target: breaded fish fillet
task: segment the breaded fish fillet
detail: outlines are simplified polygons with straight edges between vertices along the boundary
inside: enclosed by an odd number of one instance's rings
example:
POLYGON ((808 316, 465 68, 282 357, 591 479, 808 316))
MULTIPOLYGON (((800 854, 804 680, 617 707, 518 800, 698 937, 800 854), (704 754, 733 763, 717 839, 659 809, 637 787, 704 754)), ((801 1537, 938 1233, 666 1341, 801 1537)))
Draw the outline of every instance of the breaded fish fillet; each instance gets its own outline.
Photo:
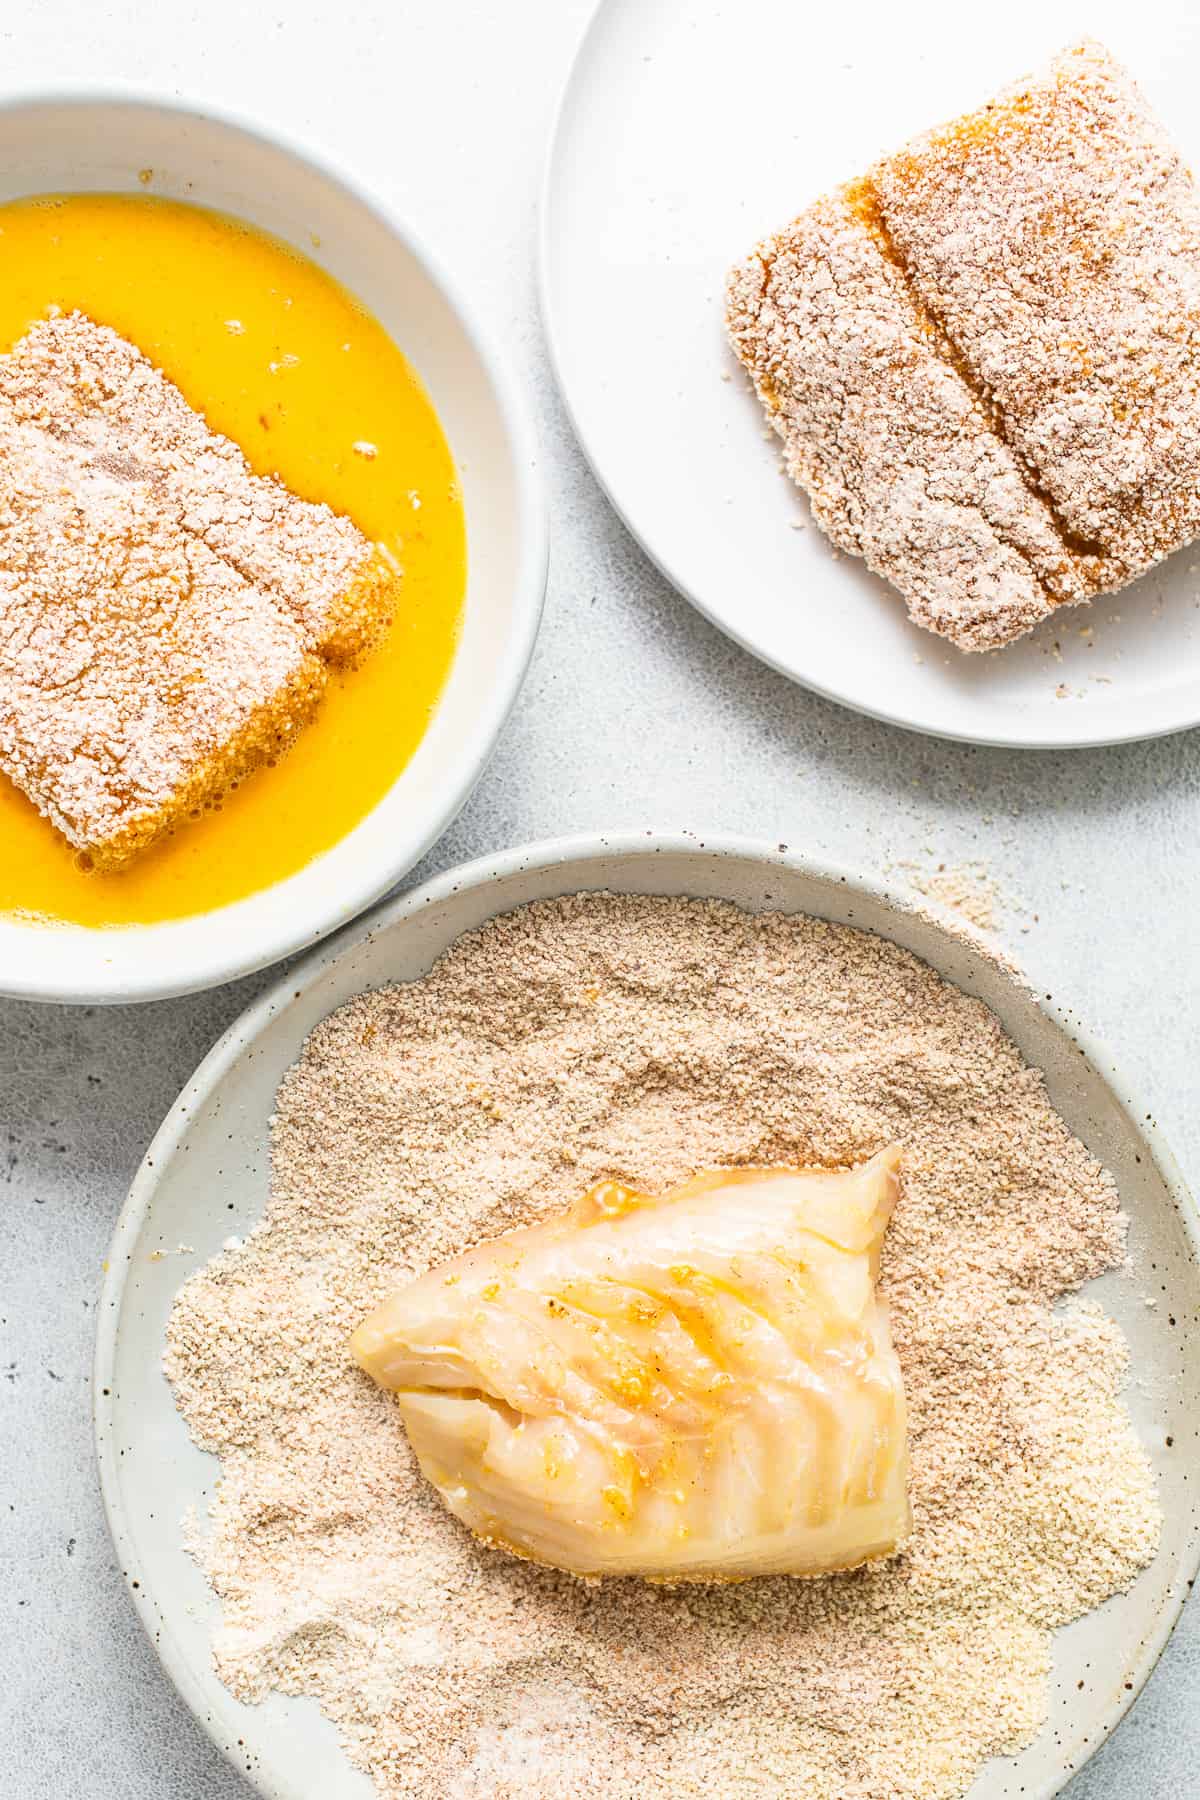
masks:
POLYGON ((759 1574, 813 1575, 890 1555, 909 1533, 907 1417, 901 1372, 877 1284, 883 1237, 898 1195, 900 1150, 892 1146, 855 1170, 736 1169, 705 1172, 662 1196, 642 1195, 611 1181, 592 1189, 570 1212, 486 1242, 391 1294, 357 1330, 349 1346, 363 1368, 396 1396, 419 1465, 457 1517, 489 1542, 585 1576, 638 1575, 669 1582, 738 1579, 759 1574))
POLYGON ((254 474, 236 445, 219 436, 132 344, 77 313, 41 321, 0 363, 0 768, 95 865, 116 867, 264 759, 281 751, 312 712, 333 666, 371 646, 393 611, 400 572, 348 519, 299 499, 276 480, 254 474))
POLYGON ((1200 532, 1200 195, 1133 83, 1100 46, 1084 42, 978 111, 921 138, 807 211, 732 272, 728 292, 728 328, 825 532, 901 589, 913 619, 967 649, 990 649, 1024 632, 1058 605, 1122 586, 1200 532))

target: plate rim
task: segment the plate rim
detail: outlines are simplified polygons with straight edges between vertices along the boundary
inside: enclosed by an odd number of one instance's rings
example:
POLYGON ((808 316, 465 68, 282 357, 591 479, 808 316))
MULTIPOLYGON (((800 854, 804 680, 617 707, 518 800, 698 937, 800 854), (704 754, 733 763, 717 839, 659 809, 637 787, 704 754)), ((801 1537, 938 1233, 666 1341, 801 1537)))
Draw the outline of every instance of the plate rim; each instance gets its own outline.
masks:
MULTIPOLYGON (((296 1800, 295 1790, 276 1781, 270 1770, 251 1769, 216 1730, 194 1667, 167 1629, 156 1630, 149 1609, 158 1605, 122 1504, 113 1388, 114 1368, 132 1253, 165 1168, 179 1147, 196 1108, 205 1103, 215 1085, 274 1020, 309 993, 343 957, 352 957, 363 944, 465 890, 479 890, 522 873, 562 867, 584 877, 587 865, 617 858, 652 864, 659 855, 751 860, 765 870, 787 869, 863 896, 900 915, 915 917, 952 939, 958 935, 938 911, 870 874, 740 834, 651 829, 565 835, 495 851, 451 867, 382 904, 323 941, 283 973, 227 1026, 184 1084, 146 1149, 116 1220, 105 1264, 92 1365, 92 1434, 103 1511, 127 1595, 167 1678, 213 1745, 264 1800, 296 1800)), ((1108 1047, 1060 1002, 1036 989, 1022 971, 1003 964, 992 947, 963 936, 960 947, 1003 969, 1003 973, 1092 1065, 1163 1181, 1200 1270, 1200 1210, 1158 1123, 1108 1047)), ((1081 1761, 1064 1768, 1028 1800, 1054 1800, 1125 1720, 1161 1658, 1200 1570, 1200 1517, 1193 1513, 1181 1544, 1179 1581, 1169 1589, 1126 1677, 1098 1725, 1081 1761)), ((563 893, 597 892, 597 888, 570 886, 563 893)))
POLYGON ((613 491, 568 383, 551 267, 554 251, 552 227, 553 195, 576 97, 584 79, 584 66, 607 15, 629 0, 596 0, 578 38, 552 114, 537 201, 536 256, 537 302, 556 390, 574 436, 595 482, 626 532, 665 581, 715 628, 754 658, 803 689, 851 713, 937 741, 969 744, 985 748, 1041 752, 1096 749, 1130 743, 1148 742, 1194 729, 1200 724, 1200 678, 1191 716, 1167 723, 1104 730, 1083 735, 1013 737, 966 729, 949 730, 861 700, 806 676, 739 630, 735 620, 719 615, 695 589, 682 580, 636 526, 613 491))

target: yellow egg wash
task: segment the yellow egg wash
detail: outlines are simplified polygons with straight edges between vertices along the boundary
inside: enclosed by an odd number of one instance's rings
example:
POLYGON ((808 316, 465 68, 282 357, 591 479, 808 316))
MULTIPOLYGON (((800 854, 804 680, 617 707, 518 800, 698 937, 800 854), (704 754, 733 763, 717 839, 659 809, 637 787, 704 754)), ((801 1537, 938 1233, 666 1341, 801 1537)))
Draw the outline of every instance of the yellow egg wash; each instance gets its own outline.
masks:
POLYGON ((0 775, 0 910, 89 925, 151 922, 209 910, 279 882, 346 835, 392 785, 420 742, 447 675, 456 642, 465 588, 465 524, 451 455, 430 401, 403 356, 379 324, 317 264, 264 233, 205 209, 148 196, 67 195, 0 204, 0 349, 8 350, 50 305, 79 310, 127 337, 171 379, 213 428, 236 441, 257 473, 273 473, 305 500, 325 502, 392 549, 404 570, 401 606, 385 641, 357 668, 334 676, 315 717, 282 760, 249 776, 221 802, 117 874, 82 869, 71 845, 0 775))

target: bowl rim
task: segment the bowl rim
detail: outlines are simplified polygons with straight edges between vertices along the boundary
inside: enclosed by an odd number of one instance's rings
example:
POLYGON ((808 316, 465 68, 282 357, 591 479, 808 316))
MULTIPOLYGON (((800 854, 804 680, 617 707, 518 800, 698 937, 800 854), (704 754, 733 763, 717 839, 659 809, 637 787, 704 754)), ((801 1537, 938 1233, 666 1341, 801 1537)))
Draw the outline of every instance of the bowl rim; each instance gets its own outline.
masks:
MULTIPOLYGON (((474 788, 496 746, 519 695, 538 638, 550 565, 548 508, 532 411, 511 367, 440 258, 422 237, 339 160, 260 119, 200 100, 182 99, 132 82, 93 85, 80 81, 0 96, 0 120, 49 109, 114 109, 206 124, 286 156, 306 174, 327 182, 372 217, 410 256, 442 296, 479 363, 492 395, 513 468, 516 550, 512 624, 485 694, 474 709, 474 723, 462 740, 456 773, 418 831, 396 839, 400 849, 385 860, 365 860, 334 901, 265 921, 249 940, 227 931, 201 957, 172 945, 169 971, 155 959, 126 961, 119 974, 104 974, 105 948, 164 928, 183 932, 193 921, 217 918, 226 907, 143 925, 86 927, 67 925, 65 930, 87 933, 95 946, 97 969, 89 986, 50 967, 30 973, 13 957, 0 973, 0 996, 50 1004, 124 1004, 170 998, 218 986, 271 965, 318 942, 367 909, 399 881, 445 832, 474 788)), ((9 916, 2 921, 19 941, 35 934, 51 944, 61 925, 9 916)), ((302 868, 338 850, 348 833, 302 868)), ((393 782, 370 811, 374 812, 396 790, 393 782)), ((242 897, 249 901, 270 888, 242 897)))
MULTIPOLYGON (((133 1252, 163 1167, 178 1150, 195 1108, 276 1016, 315 987, 336 963, 368 941, 462 891, 484 889, 526 871, 570 870, 563 894, 602 891, 587 884, 588 866, 620 859, 651 865, 661 856, 752 860, 765 871, 789 870, 873 901, 899 916, 917 918, 951 938, 959 936, 937 910, 864 871, 740 834, 653 829, 570 834, 491 852, 455 866, 386 901, 317 946, 284 973, 230 1024, 199 1063, 147 1147, 116 1221, 101 1288, 93 1366, 92 1431, 104 1514, 129 1593, 135 1580, 148 1600, 147 1576, 121 1502, 113 1384, 118 1335, 133 1252)), ((962 947, 998 967, 1033 1006, 1075 1046, 1105 1085, 1167 1187, 1195 1262, 1200 1265, 1200 1211, 1154 1116, 1106 1044, 1049 995, 1037 990, 988 945, 963 936, 962 947)), ((1200 1570, 1200 1521, 1192 1520, 1181 1562, 1183 1576, 1167 1595, 1126 1676, 1089 1744, 1086 1761, 1105 1743, 1135 1704, 1165 1649, 1200 1570)), ((209 1721, 204 1694, 169 1631, 156 1629, 148 1609, 134 1608, 171 1682, 222 1754, 227 1748, 209 1721)), ((1076 1763, 1030 1800, 1053 1800, 1079 1772, 1076 1763)), ((253 1771, 247 1777, 258 1793, 275 1800, 286 1791, 253 1771)))

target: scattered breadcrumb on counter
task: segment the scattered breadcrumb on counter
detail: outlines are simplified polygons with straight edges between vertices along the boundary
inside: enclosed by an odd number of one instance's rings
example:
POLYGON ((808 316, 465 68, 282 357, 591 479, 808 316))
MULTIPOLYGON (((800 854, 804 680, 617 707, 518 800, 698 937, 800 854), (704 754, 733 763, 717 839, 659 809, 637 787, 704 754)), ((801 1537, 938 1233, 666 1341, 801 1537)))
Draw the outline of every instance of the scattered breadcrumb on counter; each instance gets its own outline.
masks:
POLYGON ((1086 1297, 1059 1301, 1125 1258, 1125 1224, 1113 1180, 1069 1131, 991 1012, 888 941, 806 917, 746 914, 725 903, 588 895, 530 906, 457 941, 422 981, 360 995, 318 1025, 280 1087, 273 1125, 271 1188, 265 1221, 183 1287, 169 1321, 165 1366, 195 1440, 222 1460, 211 1511, 188 1540, 221 1600, 215 1668, 243 1702, 277 1691, 314 1697, 385 1800, 680 1800, 748 1800, 767 1791, 818 1800, 948 1800, 964 1794, 985 1759, 1026 1745, 1045 1721, 1053 1630, 1128 1587, 1155 1554, 1160 1524, 1151 1469, 1121 1400, 1128 1354, 1118 1328, 1086 1297), (588 1584, 481 1546, 454 1520, 415 1466, 393 1401, 352 1365, 347 1338, 393 1287, 478 1241, 561 1210, 599 1178, 659 1191, 705 1166, 854 1164, 894 1141, 903 1146, 902 1192, 886 1239, 881 1276, 910 1405, 913 1536, 900 1557, 852 1574, 679 1589, 628 1580, 588 1584))
POLYGON ((956 864, 930 860, 926 862, 903 860, 886 864, 887 871, 899 874, 907 884, 932 905, 941 922, 985 945, 990 955, 1023 981, 1023 972, 998 942, 998 934, 1006 927, 1026 936, 1040 921, 1039 914, 1024 901, 1005 891, 983 861, 975 858, 956 864))
POLYGON ((968 924, 984 934, 996 931, 1002 909, 998 885, 978 862, 954 867, 941 863, 930 869, 914 863, 896 865, 905 871, 912 886, 927 898, 955 913, 968 924))

